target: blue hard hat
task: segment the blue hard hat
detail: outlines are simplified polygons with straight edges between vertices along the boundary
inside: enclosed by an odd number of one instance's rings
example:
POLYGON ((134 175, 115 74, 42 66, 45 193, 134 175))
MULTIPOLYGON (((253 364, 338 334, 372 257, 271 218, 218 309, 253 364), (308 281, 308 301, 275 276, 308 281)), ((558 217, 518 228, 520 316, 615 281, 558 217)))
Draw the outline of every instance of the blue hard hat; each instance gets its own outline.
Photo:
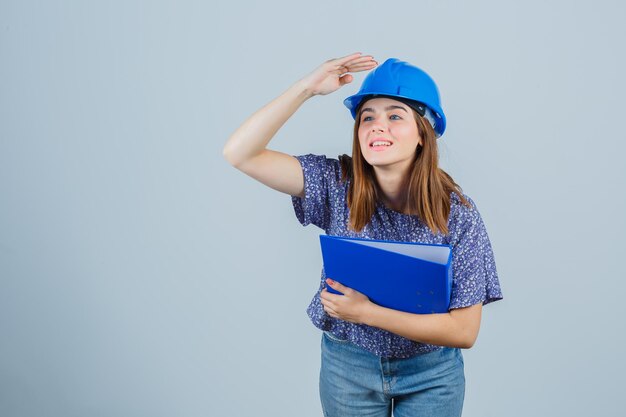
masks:
POLYGON ((344 104, 351 112, 353 118, 356 119, 356 109, 364 99, 380 96, 410 100, 423 104, 427 108, 426 116, 431 122, 438 138, 445 132, 446 119, 441 106, 439 92, 434 80, 425 72, 421 69, 397 58, 390 58, 370 72, 364 80, 359 91, 355 94, 345 99, 344 104))

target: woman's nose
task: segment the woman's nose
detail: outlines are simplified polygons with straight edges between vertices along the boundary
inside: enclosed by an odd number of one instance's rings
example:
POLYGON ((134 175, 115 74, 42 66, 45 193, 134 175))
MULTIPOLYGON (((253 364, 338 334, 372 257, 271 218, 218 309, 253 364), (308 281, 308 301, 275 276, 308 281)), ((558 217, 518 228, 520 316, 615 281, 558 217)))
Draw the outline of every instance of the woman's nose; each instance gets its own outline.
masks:
POLYGON ((382 131, 386 128, 379 122, 377 122, 372 125, 372 130, 373 132, 378 131, 382 131))

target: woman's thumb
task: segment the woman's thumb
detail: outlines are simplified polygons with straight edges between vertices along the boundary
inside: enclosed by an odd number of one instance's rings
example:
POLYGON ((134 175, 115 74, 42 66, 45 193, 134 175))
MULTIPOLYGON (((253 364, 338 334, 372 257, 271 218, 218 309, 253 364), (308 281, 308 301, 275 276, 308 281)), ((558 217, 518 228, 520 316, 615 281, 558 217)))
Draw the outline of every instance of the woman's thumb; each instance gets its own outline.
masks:
POLYGON ((347 84, 353 81, 353 76, 350 74, 346 74, 340 77, 340 83, 342 86, 347 84))

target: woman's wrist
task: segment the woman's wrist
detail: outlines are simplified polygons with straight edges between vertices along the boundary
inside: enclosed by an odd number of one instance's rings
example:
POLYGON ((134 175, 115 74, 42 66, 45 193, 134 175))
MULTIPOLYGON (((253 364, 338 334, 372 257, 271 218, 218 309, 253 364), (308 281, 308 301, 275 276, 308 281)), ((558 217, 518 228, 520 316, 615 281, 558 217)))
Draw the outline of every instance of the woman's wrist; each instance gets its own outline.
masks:
POLYGON ((370 326, 375 326, 376 320, 376 316, 378 312, 379 306, 374 303, 370 301, 366 306, 361 316, 360 321, 363 324, 370 326))
POLYGON ((316 95, 317 94, 314 94, 311 88, 303 83, 301 79, 294 84, 292 85, 291 89, 294 90, 297 95, 304 98, 304 100, 306 100, 316 95))

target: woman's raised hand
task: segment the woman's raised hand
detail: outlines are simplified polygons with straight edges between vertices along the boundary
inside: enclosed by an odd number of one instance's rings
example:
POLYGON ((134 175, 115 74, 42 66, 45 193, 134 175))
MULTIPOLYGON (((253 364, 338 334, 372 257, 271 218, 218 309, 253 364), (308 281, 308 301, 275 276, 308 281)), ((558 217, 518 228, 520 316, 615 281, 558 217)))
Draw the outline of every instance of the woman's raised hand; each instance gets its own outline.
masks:
POLYGON ((312 95, 326 95, 353 81, 353 77, 350 73, 370 70, 378 65, 371 55, 362 56, 360 52, 339 58, 329 60, 325 62, 308 75, 299 81, 306 90, 312 95))

